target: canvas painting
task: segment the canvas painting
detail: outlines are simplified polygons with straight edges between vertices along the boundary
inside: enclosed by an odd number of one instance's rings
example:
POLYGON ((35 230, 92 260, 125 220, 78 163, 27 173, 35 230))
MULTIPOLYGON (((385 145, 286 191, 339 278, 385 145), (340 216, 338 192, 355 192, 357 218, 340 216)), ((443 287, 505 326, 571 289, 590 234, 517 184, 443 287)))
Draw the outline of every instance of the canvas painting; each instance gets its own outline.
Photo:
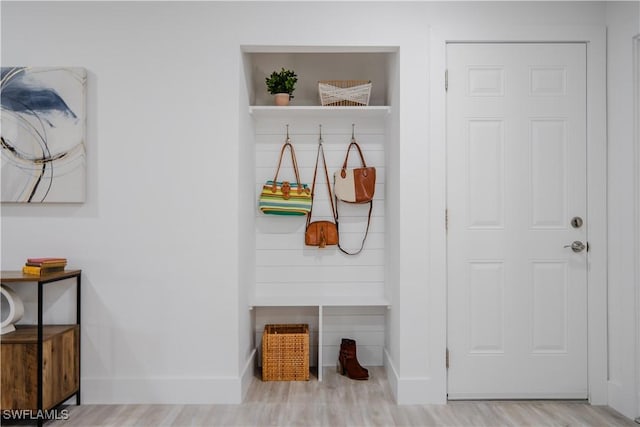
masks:
POLYGON ((51 67, 2 67, 1 71, 0 104, 1 175, 0 179, 1 201, 28 203, 84 202, 86 189, 85 114, 86 72, 85 68, 51 67))

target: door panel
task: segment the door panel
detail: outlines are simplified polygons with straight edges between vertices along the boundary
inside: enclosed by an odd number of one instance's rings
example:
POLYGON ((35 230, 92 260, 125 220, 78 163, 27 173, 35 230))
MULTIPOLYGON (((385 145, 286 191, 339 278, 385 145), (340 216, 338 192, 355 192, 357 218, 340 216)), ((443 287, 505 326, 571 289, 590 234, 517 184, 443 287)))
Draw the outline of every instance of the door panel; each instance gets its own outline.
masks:
POLYGON ((586 216, 586 48, 584 44, 449 44, 447 48, 448 85, 447 100, 448 316, 449 378, 449 399, 488 398, 587 398, 587 251, 575 252, 566 246, 577 240, 586 244, 588 222, 586 216), (582 227, 574 228, 570 220, 578 215, 583 221, 582 227))

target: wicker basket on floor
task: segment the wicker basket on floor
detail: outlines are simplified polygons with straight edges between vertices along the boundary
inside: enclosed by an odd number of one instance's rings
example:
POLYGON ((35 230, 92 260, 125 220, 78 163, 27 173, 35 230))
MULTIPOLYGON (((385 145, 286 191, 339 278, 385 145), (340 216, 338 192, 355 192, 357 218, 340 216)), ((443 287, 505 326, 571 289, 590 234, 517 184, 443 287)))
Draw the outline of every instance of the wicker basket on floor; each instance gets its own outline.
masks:
POLYGON ((262 339, 262 381, 309 381, 309 329, 307 324, 272 324, 265 326, 262 339))
POLYGON ((368 106, 370 95, 372 85, 371 81, 361 80, 322 80, 318 82, 318 89, 322 106, 368 106))

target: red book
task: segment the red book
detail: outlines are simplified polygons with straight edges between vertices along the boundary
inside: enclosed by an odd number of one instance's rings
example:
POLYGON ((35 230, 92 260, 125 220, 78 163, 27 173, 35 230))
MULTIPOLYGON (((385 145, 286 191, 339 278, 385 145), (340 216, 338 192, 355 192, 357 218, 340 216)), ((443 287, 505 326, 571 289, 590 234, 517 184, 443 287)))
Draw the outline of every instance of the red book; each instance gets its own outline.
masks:
POLYGON ((65 267, 67 263, 66 258, 58 258, 49 257, 45 258, 28 258, 25 265, 28 266, 44 268, 61 267, 65 267))
POLYGON ((37 264, 46 263, 54 263, 67 262, 66 258, 45 257, 41 258, 28 258, 27 261, 29 263, 39 263, 37 264))

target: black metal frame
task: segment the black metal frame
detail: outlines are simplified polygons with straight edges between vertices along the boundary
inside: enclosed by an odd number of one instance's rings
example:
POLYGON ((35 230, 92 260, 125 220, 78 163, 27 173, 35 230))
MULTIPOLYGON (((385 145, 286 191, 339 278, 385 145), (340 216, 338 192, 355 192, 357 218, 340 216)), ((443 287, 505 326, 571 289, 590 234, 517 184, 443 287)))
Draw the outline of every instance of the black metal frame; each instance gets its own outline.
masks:
MULTIPOLYGON (((37 336, 37 404, 38 415, 37 425, 42 426, 44 421, 40 415, 43 408, 43 308, 44 284, 46 284, 74 278, 76 279, 76 323, 79 327, 77 348, 78 354, 78 386, 77 391, 66 398, 66 400, 75 394, 76 398, 76 404, 80 406, 81 400, 80 396, 81 380, 81 332, 80 328, 81 320, 81 270, 72 275, 41 280, 37 280, 38 288, 38 313, 37 336)), ((58 407, 63 401, 56 404, 58 407)))

